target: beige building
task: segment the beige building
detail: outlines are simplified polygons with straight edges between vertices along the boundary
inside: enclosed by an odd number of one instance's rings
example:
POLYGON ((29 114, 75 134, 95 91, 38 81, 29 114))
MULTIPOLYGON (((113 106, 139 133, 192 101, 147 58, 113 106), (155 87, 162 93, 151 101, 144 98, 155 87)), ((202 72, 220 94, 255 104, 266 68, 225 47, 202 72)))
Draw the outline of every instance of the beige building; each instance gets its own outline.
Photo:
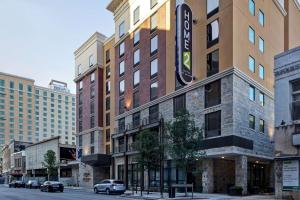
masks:
POLYGON ((69 144, 75 144, 75 123, 76 117, 75 112, 75 95, 72 95, 67 88, 66 84, 56 81, 51 81, 48 88, 35 85, 34 80, 5 73, 0 73, 0 147, 2 148, 4 144, 8 144, 12 140, 28 142, 35 142, 55 136, 61 136, 64 143, 69 144))

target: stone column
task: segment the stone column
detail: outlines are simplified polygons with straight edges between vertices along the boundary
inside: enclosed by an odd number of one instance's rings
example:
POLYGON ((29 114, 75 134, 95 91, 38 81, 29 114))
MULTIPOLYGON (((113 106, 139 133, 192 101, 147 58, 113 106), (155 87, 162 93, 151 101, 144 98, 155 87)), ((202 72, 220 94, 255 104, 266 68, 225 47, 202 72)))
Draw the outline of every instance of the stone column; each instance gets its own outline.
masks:
POLYGON ((214 182, 213 165, 213 159, 207 159, 203 160, 203 168, 202 179, 203 193, 213 193, 214 191, 214 182))
POLYGON ((248 167, 247 156, 237 156, 235 160, 235 185, 243 188, 243 195, 246 195, 248 193, 247 188, 247 169, 248 167))
POLYGON ((283 165, 282 161, 278 160, 275 160, 274 163, 274 171, 275 175, 274 173, 275 179, 275 194, 276 198, 281 199, 283 195, 283 190, 282 192, 283 187, 282 178, 282 169, 283 165))

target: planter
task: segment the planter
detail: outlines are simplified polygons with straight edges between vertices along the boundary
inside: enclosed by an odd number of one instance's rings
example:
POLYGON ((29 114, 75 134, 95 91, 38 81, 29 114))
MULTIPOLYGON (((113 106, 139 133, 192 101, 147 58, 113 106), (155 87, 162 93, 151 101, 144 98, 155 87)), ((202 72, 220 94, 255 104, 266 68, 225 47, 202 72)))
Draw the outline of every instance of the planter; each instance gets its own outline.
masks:
POLYGON ((234 196, 242 196, 243 188, 241 187, 235 186, 233 186, 229 188, 229 193, 228 191, 229 195, 234 196))

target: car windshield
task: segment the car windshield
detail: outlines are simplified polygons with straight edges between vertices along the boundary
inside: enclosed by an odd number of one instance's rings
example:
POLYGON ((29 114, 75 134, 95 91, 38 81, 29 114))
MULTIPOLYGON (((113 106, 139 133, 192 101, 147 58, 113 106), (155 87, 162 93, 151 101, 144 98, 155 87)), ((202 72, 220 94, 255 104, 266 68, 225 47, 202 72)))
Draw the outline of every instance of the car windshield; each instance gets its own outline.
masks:
POLYGON ((124 184, 124 182, 122 181, 114 181, 115 184, 124 184))

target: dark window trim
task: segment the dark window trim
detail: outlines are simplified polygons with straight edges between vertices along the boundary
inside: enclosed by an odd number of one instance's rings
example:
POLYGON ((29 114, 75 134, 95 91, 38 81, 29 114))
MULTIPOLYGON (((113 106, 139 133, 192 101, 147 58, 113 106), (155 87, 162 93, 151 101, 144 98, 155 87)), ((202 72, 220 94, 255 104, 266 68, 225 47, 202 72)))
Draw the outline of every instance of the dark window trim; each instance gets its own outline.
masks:
POLYGON ((136 29, 133 33, 133 46, 135 47, 140 44, 140 38, 141 34, 140 29, 136 29), (134 40, 134 37, 136 32, 139 32, 139 39, 136 43, 134 40))
POLYGON ((158 2, 157 0, 155 4, 152 4, 152 0, 150 0, 150 7, 151 9, 155 7, 158 3, 158 2))
POLYGON ((118 54, 119 52, 119 58, 123 57, 125 54, 125 41, 121 41, 123 42, 119 43, 118 54), (124 51, 121 55, 120 52, 120 48, 121 44, 123 44, 124 42, 124 51))
POLYGON ((216 19, 211 22, 207 24, 207 48, 210 48, 215 45, 219 43, 220 31, 220 29, 219 18, 216 19), (215 39, 211 41, 208 41, 208 26, 214 22, 217 21, 218 23, 218 27, 219 25, 218 30, 219 28, 219 33, 218 38, 215 39))
POLYGON ((154 34, 151 36, 150 43, 150 57, 151 57, 158 53, 158 49, 159 45, 158 44, 159 44, 158 40, 158 34, 154 34), (155 37, 157 37, 157 45, 157 49, 152 52, 151 51, 151 40, 155 37))
MULTIPOLYGON (((206 73, 207 77, 208 77, 213 75, 219 73, 219 69, 220 65, 219 66, 220 62, 219 63, 220 59, 220 53, 219 49, 217 49, 213 51, 208 53, 207 56, 207 60, 208 62, 208 57, 214 53, 218 52, 218 69, 216 70, 208 71, 207 69, 207 75, 206 73)), ((212 65, 212 63, 209 64, 212 65)))
POLYGON ((151 25, 152 27, 151 18, 152 20, 152 16, 156 15, 156 23, 157 23, 157 12, 153 13, 150 17, 150 32, 151 36, 154 32, 156 32, 158 28, 158 25, 156 24, 156 27, 152 29, 151 25))
MULTIPOLYGON (((207 19, 208 19, 214 15, 219 12, 219 6, 213 10, 209 13, 207 15, 207 19)), ((207 7, 206 10, 207 12, 207 7)))

